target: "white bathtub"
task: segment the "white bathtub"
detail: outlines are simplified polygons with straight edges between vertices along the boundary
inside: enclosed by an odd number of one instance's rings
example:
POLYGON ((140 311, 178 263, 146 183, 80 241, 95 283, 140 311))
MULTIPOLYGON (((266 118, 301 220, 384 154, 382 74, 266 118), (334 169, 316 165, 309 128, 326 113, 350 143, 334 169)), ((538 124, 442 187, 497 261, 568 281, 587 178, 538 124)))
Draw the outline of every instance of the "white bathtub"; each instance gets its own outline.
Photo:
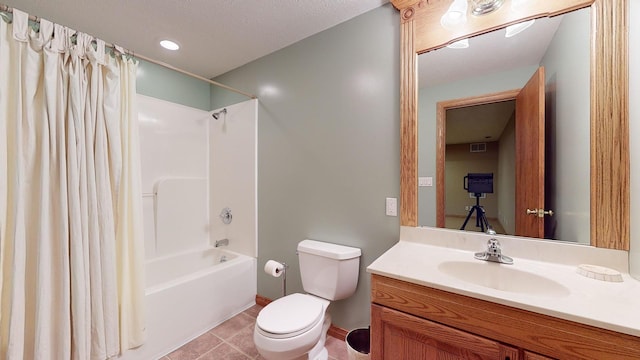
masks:
POLYGON ((154 259, 146 262, 146 284, 147 340, 143 346, 125 353, 120 359, 133 360, 142 360, 157 359, 177 348, 210 329, 250 307, 254 304, 257 290, 257 259, 217 248, 208 248, 154 259))

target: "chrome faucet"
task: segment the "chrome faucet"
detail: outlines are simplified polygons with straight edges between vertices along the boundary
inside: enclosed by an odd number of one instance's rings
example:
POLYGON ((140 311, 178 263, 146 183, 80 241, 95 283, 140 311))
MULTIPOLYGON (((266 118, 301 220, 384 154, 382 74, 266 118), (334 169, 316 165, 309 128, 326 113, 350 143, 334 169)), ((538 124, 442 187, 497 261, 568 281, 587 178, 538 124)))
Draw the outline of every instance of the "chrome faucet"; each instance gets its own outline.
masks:
MULTIPOLYGON (((490 261, 509 265, 513 264, 513 259, 507 256, 503 255, 502 256, 500 243, 497 239, 492 237, 488 240, 487 245, 487 250, 483 252, 474 253, 474 257, 479 260, 490 261)), ((495 235, 495 231, 490 229, 486 232, 490 235, 495 235)))
POLYGON ((215 243, 215 247, 228 246, 229 244, 229 239, 227 238, 223 238, 225 239, 216 240, 215 243))

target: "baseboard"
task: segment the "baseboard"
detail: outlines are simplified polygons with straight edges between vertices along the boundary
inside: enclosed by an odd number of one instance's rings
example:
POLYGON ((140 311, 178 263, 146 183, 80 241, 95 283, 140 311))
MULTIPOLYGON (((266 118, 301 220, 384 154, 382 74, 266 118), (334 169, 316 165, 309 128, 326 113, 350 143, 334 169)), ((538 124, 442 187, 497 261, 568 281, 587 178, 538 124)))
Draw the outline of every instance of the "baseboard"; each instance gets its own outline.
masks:
POLYGON ((265 307, 263 306, 265 306, 271 302, 272 302, 272 300, 268 298, 264 297, 260 295, 256 295, 256 299, 255 300, 257 305, 265 307))
POLYGON ((342 328, 335 326, 332 324, 329 329, 327 333, 328 335, 333 337, 339 340, 345 341, 348 331, 342 328))
MULTIPOLYGON (((328 335, 340 340, 344 341, 348 332, 347 330, 343 329, 332 324, 329 329, 327 333, 328 335)), ((272 300, 263 296, 257 294, 255 300, 256 304, 263 307, 269 304, 272 300)))

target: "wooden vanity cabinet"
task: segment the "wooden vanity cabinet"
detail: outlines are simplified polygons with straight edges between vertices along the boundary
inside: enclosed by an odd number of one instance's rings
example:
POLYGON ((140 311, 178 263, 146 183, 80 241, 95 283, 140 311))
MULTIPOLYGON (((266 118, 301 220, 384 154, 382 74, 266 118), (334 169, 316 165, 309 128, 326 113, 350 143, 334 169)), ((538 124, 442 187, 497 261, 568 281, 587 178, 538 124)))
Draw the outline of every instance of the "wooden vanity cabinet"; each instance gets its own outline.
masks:
POLYGON ((371 278, 372 293, 371 316, 371 360, 469 359, 532 360, 557 359, 640 359, 640 338, 629 335, 519 309, 374 274, 371 278))
POLYGON ((518 360, 518 349, 475 335, 392 309, 373 304, 371 308, 372 318, 372 359, 395 359, 420 360, 443 359, 452 360, 481 359, 492 360, 497 359, 518 360))
POLYGON ((554 359, 543 355, 537 354, 527 351, 523 351, 523 360, 545 360, 554 359))

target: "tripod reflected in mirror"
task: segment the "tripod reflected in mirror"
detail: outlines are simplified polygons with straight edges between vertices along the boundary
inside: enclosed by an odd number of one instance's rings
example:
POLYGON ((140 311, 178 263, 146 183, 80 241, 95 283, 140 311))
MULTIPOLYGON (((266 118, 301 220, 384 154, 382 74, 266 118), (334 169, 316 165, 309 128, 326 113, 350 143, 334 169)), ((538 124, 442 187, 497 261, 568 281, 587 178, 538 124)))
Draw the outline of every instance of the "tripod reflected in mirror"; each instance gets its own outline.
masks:
POLYGON ((493 193, 493 173, 468 173, 463 179, 463 188, 470 193, 473 193, 476 199, 476 204, 470 209, 462 226, 461 226, 460 230, 464 230, 471 217, 475 212, 476 222, 476 227, 480 228, 482 232, 488 231, 491 227, 487 219, 484 208, 480 204, 480 198, 487 193, 493 193))

